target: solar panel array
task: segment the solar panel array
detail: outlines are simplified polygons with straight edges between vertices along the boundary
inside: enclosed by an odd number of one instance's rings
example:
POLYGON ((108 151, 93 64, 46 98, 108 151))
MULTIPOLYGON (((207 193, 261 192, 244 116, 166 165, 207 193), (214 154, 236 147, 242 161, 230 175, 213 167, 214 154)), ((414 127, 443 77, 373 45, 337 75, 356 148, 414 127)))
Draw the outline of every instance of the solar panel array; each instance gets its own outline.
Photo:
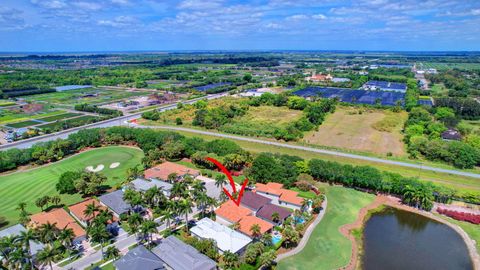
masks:
POLYGON ((200 86, 195 87, 193 88, 199 91, 206 91, 210 89, 226 85, 230 85, 233 83, 227 82, 220 82, 218 83, 214 83, 201 86, 200 86))
POLYGON ((383 91, 402 91, 402 92, 406 91, 407 87, 405 83, 400 83, 383 81, 379 81, 371 80, 373 81, 368 81, 368 82, 364 84, 364 86, 377 88, 383 91))
POLYGON ((422 99, 424 100, 419 100, 418 103, 419 105, 432 106, 433 106, 433 102, 429 99, 422 99))
POLYGON ((304 97, 319 96, 325 98, 338 98, 342 102, 354 103, 359 104, 368 104, 373 105, 377 104, 377 100, 381 105, 388 106, 395 106, 400 101, 402 105, 404 104, 405 94, 400 92, 378 91, 358 90, 352 89, 338 88, 316 87, 309 87, 293 92, 293 94, 304 97))

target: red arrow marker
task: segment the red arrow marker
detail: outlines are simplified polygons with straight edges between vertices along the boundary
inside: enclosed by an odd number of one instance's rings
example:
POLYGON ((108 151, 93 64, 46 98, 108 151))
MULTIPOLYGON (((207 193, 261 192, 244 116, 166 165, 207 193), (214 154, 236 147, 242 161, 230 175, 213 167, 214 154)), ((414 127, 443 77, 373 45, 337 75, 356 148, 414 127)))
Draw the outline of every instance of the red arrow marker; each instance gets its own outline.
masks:
MULTIPOLYGON (((205 159, 213 163, 226 175, 230 182, 233 192, 233 194, 237 193, 235 183, 229 171, 218 161, 212 158, 208 157, 205 159)), ((245 178, 240 191, 238 195, 237 200, 235 200, 228 190, 224 187, 223 190, 226 195, 238 206, 239 206, 244 192, 244 190, 248 182, 248 178, 245 178)))

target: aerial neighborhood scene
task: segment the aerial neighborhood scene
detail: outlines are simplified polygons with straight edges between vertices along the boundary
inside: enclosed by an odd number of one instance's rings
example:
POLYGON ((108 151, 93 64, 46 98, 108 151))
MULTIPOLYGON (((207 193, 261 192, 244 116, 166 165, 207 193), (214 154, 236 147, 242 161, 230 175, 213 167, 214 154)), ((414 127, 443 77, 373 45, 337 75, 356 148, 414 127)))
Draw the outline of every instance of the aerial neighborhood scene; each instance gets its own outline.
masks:
POLYGON ((372 0, 347 1, 287 0, 2 0, 0 4, 0 269, 77 270, 258 270, 386 270, 480 270, 480 1, 447 0, 414 1, 372 0))

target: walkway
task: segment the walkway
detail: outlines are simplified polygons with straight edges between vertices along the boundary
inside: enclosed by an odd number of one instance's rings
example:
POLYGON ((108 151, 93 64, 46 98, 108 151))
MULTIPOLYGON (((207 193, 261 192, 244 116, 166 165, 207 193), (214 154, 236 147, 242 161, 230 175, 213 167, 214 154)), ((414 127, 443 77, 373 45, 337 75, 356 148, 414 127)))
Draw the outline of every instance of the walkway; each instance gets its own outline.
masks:
POLYGON ((307 243, 316 226, 320 223, 324 216, 326 212, 327 208, 327 197, 325 197, 325 199, 322 204, 322 206, 323 210, 319 213, 317 217, 312 224, 308 227, 303 236, 299 244, 293 249, 287 252, 278 255, 278 256, 276 260, 278 263, 279 261, 299 253, 303 250, 307 243))

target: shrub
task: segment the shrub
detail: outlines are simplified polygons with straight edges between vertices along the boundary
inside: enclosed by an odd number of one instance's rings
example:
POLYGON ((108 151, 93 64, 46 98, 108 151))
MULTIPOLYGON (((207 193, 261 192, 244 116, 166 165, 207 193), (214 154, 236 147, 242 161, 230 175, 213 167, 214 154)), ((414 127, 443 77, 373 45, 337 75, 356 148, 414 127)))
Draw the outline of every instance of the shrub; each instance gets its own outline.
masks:
POLYGON ((456 220, 469 222, 475 224, 480 224, 480 215, 478 215, 471 213, 460 212, 446 209, 438 208, 437 211, 439 213, 447 216, 452 218, 456 220))

